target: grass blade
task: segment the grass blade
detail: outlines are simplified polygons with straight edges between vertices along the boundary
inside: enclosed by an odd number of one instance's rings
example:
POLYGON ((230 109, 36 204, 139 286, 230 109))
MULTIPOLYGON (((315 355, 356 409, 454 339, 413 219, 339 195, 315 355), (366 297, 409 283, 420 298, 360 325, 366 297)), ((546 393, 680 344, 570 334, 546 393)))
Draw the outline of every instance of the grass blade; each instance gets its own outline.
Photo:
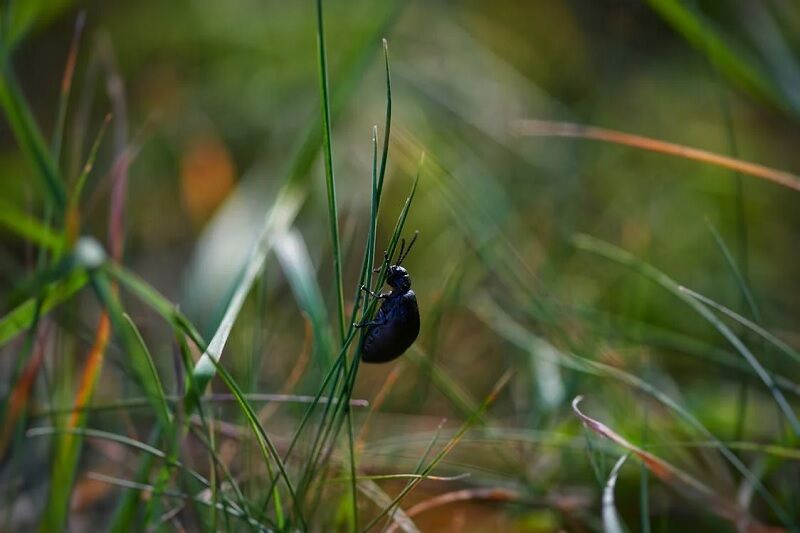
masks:
POLYGON ((742 160, 691 147, 642 136, 609 129, 566 122, 559 122, 543 120, 520 120, 513 123, 519 134, 533 136, 579 138, 613 143, 665 154, 710 164, 766 180, 800 192, 800 177, 795 174, 742 160))
POLYGON ((61 238, 46 225, 36 219, 31 217, 21 210, 17 209, 14 205, 9 204, 4 201, 0 201, 0 225, 5 227, 16 235, 47 249, 54 250, 58 248, 61 244, 61 238))
POLYGON ((345 335, 343 281, 341 259, 341 249, 339 238, 338 216, 332 150, 331 127, 331 113, 329 99, 329 89, 325 37, 323 19, 322 0, 317 0, 317 25, 318 67, 319 71, 323 137, 323 157, 325 165, 325 172, 329 222, 331 237, 337 304, 338 322, 340 338, 344 342, 345 335))
POLYGON ((0 348, 20 333, 28 329, 34 322, 37 316, 43 316, 60 304, 68 300, 78 292, 88 281, 88 276, 84 270, 75 270, 62 279, 49 284, 41 290, 45 295, 41 302, 41 307, 37 310, 37 298, 31 298, 26 300, 0 319, 0 348))
POLYGON ((614 498, 614 491, 619 473, 628 456, 627 454, 621 457, 614 466, 609 476, 603 491, 602 508, 603 525, 605 533, 622 533, 625 531, 615 505, 614 498))
POLYGON ((789 423, 795 435, 800 437, 800 423, 791 405, 786 399, 783 393, 777 386, 772 376, 737 336, 709 310, 705 304, 687 294, 678 283, 650 265, 638 260, 631 254, 608 243, 587 235, 577 235, 573 241, 575 246, 582 250, 594 253, 630 268, 659 285, 686 303, 721 334, 742 356, 752 368, 755 373, 768 389, 789 423))
POLYGON ((0 50, 0 98, 0 104, 18 144, 20 149, 36 170, 36 174, 47 194, 48 203, 54 208, 54 214, 59 218, 66 206, 66 195, 64 185, 46 144, 12 72, 5 50, 0 50))
MULTIPOLYGON (((761 525, 750 516, 747 510, 722 498, 713 490, 695 478, 660 458, 638 447, 619 435, 607 426, 581 412, 578 407, 583 398, 579 396, 572 401, 573 411, 587 428, 601 436, 610 440, 634 455, 647 466, 652 473, 664 482, 676 488, 678 492, 692 499, 697 498, 718 514, 736 524, 743 523, 750 524, 757 528, 761 525)), ((622 461, 616 464, 621 467, 622 461)))

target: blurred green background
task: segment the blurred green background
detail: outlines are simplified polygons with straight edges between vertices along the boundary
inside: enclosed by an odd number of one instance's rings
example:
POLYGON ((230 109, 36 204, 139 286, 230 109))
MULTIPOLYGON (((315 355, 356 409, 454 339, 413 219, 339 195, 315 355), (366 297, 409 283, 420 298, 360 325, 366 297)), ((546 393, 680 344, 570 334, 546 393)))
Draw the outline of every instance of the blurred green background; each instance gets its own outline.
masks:
MULTIPOLYGON (((572 245, 572 236, 583 232, 618 246, 676 280, 768 329, 791 346, 799 345, 800 244, 798 191, 719 167, 609 143, 521 134, 516 121, 530 119, 576 122, 662 139, 791 172, 800 168, 796 139, 800 109, 800 9, 789 1, 754 2, 505 0, 493 2, 325 2, 325 15, 333 114, 333 145, 347 310, 351 309, 369 223, 373 124, 383 136, 386 95, 380 38, 388 39, 393 99, 392 137, 376 247, 381 252, 411 186, 421 152, 427 154, 405 232, 421 231, 407 263, 423 316, 421 336, 408 355, 389 365, 361 365, 353 397, 370 401, 386 393, 376 411, 356 410, 357 429, 370 416, 359 466, 370 473, 411 472, 444 418, 446 432, 458 428, 509 368, 514 375, 488 413, 435 471, 441 475, 471 474, 465 480, 424 482, 407 504, 459 489, 500 487, 525 496, 504 503, 481 497, 422 513, 415 520, 420 530, 594 530, 604 528, 600 496, 612 465, 624 451, 582 428, 569 403, 584 394, 583 410, 745 508, 764 523, 797 527, 800 491, 796 461, 763 450, 769 444, 791 450, 796 438, 769 390, 736 348, 684 301, 632 270, 572 245), (784 519, 758 495, 741 496, 754 486, 715 449, 687 445, 710 439, 644 390, 609 375, 555 365, 572 354, 625 372, 667 395, 722 441, 748 443, 750 450, 731 448, 786 512, 784 519)), ((3 3, 3 35, 17 79, 43 135, 49 139, 56 124, 61 80, 78 12, 87 15, 67 112, 60 169, 65 181, 74 184, 106 112, 115 112, 84 193, 81 233, 106 242, 112 164, 120 146, 131 148, 123 263, 178 305, 207 339, 214 332, 267 211, 288 177, 305 132, 320 128, 315 6, 311 1, 211 0, 83 2, 27 0, 3 3), (108 93, 116 72, 125 92, 115 101, 108 93)), ((290 376, 308 348, 307 311, 285 265, 272 254, 237 323, 221 360, 246 392, 315 394, 330 354, 315 353, 298 382, 290 376)), ((630 459, 621 471, 616 506, 630 529, 733 528, 732 523, 630 459)), ((88 288, 71 305, 54 313, 57 330, 28 403, 34 412, 71 399, 101 308, 88 288)), ((0 523, 14 529, 39 522, 50 477, 48 440, 21 436, 0 467, 0 523)), ((304 201, 293 223, 308 255, 320 296, 333 325, 335 291, 322 159, 297 179, 304 201)), ((133 477, 134 452, 86 441, 73 497, 70 528, 87 531, 107 524, 124 489, 84 480, 80 472, 109 470, 124 480, 133 477)), ((44 221, 48 214, 32 168, 6 122, 0 121, 1 201, 44 221)), ((36 246, 4 227, 0 229, 0 310, 5 315, 29 295, 36 246)), ((171 329, 139 301, 123 294, 123 303, 150 347, 166 391, 177 392, 171 329)), ((797 362, 735 320, 727 322, 797 405, 797 362)), ((113 341, 93 401, 97 406, 140 395, 126 367, 124 351, 113 341)), ((87 426, 146 440, 153 416, 134 409, 91 413, 87 426)), ((0 393, 10 398, 23 336, 0 347, 0 393)), ((265 428, 278 443, 288 440, 303 410, 283 403, 265 428)), ((336 497, 325 497, 313 529, 338 528, 336 497)), ((241 425, 241 414, 222 402, 209 410, 222 421, 241 425)), ((47 425, 47 419, 32 416, 28 425, 47 425)), ((247 471, 244 457, 232 470, 247 471)), ((240 443, 241 456, 255 453, 240 443)))

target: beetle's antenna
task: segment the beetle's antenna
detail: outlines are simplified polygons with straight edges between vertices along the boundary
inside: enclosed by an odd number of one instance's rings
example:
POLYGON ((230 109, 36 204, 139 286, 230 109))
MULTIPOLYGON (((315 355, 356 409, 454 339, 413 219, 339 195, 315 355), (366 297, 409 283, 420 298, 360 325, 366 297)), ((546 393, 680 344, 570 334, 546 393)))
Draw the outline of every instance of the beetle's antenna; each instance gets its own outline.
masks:
MULTIPOLYGON (((405 249, 405 254, 403 254, 403 246, 401 246, 401 250, 397 264, 399 266, 408 255, 419 234, 418 229, 414 234, 414 235, 409 244, 407 249, 405 249)), ((405 241, 403 240, 402 244, 404 245, 405 241)))
MULTIPOLYGON (((405 242, 406 242, 404 238, 401 238, 400 249, 397 257, 400 258, 402 258, 405 247, 405 242)), ((400 261, 399 261, 395 264, 400 264, 400 261)))

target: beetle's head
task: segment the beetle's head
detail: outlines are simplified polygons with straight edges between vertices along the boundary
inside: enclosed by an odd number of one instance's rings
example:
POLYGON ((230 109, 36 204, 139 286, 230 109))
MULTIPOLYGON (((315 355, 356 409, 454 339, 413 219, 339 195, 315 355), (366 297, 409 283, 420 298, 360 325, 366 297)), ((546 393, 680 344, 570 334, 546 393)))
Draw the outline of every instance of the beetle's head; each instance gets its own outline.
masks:
POLYGON ((407 271, 404 267, 397 265, 392 265, 388 270, 386 283, 393 288, 404 292, 410 289, 411 285, 410 277, 407 271))

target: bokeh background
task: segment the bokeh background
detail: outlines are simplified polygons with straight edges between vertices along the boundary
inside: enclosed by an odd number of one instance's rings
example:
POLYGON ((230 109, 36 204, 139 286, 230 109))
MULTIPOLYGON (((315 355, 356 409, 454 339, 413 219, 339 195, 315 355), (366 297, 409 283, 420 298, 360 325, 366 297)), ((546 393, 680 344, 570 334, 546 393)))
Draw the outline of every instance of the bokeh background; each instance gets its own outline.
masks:
MULTIPOLYGON (((800 279, 798 191, 733 170, 620 145, 579 139, 525 134, 518 121, 532 119, 594 125, 683 144, 790 172, 800 168, 796 139, 800 114, 800 10, 790 1, 755 2, 506 0, 491 2, 325 2, 325 14, 333 119, 333 146, 347 309, 351 309, 369 224, 373 124, 383 139, 386 92, 381 38, 388 40, 392 87, 392 134, 376 244, 382 251, 408 193, 422 152, 426 158, 405 229, 421 233, 406 263, 423 313, 421 336, 407 355, 389 365, 361 365, 353 396, 374 406, 355 411, 356 429, 364 427, 358 465, 364 474, 411 473, 441 425, 440 446, 470 417, 506 370, 514 373, 494 404, 434 472, 469 478, 422 482, 402 507, 462 489, 470 497, 420 513, 413 518, 420 530, 592 530, 605 528, 600 497, 614 463, 626 451, 583 427, 569 403, 583 394, 583 411, 699 480, 767 525, 797 526, 800 488, 790 420, 741 353, 689 304, 635 270, 575 246, 573 235, 585 233, 621 248, 675 280, 759 324, 791 346, 797 346, 800 279), (703 432, 648 391, 666 395, 731 450, 753 476, 737 471, 703 432), (752 489, 761 482, 787 516, 783 517, 752 489), (599 364, 603 370, 563 366, 571 356, 599 364), (645 385, 615 377, 614 368, 645 385)), ((21 90, 47 140, 57 124, 62 76, 79 12, 86 17, 67 109, 60 169, 65 181, 74 183, 106 113, 115 113, 83 193, 81 234, 106 242, 113 165, 121 146, 130 150, 123 264, 175 303, 207 339, 214 333, 267 212, 293 171, 303 201, 292 224, 317 284, 307 292, 292 281, 292 262, 271 253, 224 350, 223 363, 247 393, 315 394, 331 354, 310 347, 309 322, 318 319, 335 330, 335 290, 322 158, 296 174, 299 146, 320 124, 315 5, 312 1, 212 0, 83 2, 27 0, 3 3, 3 34, 21 90), (308 317, 307 301, 324 302, 317 317, 308 317)), ((56 311, 42 370, 30 393, 29 417, 0 467, 0 529, 39 523, 51 482, 51 441, 24 434, 27 427, 52 425, 47 409, 70 406, 101 307, 88 286, 56 311)), ((735 527, 702 498, 689 497, 680 482, 661 480, 632 456, 621 469, 616 498, 619 514, 631 530, 735 527)), ((131 480, 138 453, 109 441, 84 442, 68 520, 73 531, 107 526, 125 489, 84 476, 89 470, 131 480)), ((8 123, 0 120, 0 195, 2 202, 43 221, 47 215, 41 188, 8 123)), ((34 291, 27 284, 36 265, 37 246, 4 226, 0 230, 0 308, 4 316, 34 291)), ((140 301, 123 293, 123 303, 146 341, 168 393, 177 391, 172 330, 140 301)), ((777 380, 791 407, 797 404, 797 362, 742 324, 722 318, 777 380)), ((112 339, 92 403, 98 407, 141 395, 127 369, 125 350, 112 339)), ((234 434, 243 427, 241 412, 221 401, 208 407, 224 428, 216 445, 240 474, 259 461, 253 446, 234 434)), ((154 418, 146 409, 128 407, 90 412, 87 426, 145 441, 154 418)), ((0 392, 8 403, 18 377, 24 334, 0 347, 0 392)), ((265 426, 279 446, 289 440, 304 407, 277 403, 265 426)), ((325 493, 312 528, 343 527, 335 489, 325 493)), ((181 509, 164 527, 210 528, 181 509)), ((187 441, 183 453, 201 470, 209 465, 198 446, 187 441)), ((386 493, 397 494, 405 481, 379 481, 386 493)), ((366 499, 360 505, 367 516, 376 505, 366 499)))

